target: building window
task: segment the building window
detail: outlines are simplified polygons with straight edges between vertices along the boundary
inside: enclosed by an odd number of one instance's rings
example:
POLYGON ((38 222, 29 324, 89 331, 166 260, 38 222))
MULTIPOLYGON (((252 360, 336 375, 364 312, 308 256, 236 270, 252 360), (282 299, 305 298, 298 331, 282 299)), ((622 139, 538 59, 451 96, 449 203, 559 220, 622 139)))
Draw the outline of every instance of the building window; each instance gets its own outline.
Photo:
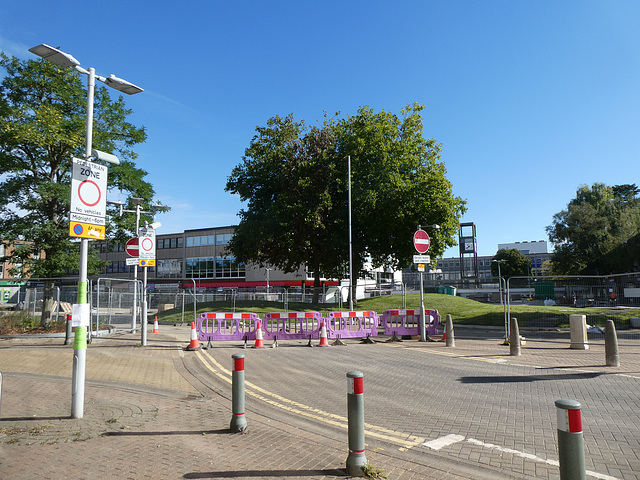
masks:
POLYGON ((190 247, 205 246, 210 245, 214 245, 214 241, 215 235, 206 235, 204 236, 195 236, 186 238, 187 242, 185 246, 190 247))
POLYGON ((216 278, 241 278, 245 277, 245 264, 236 262, 235 257, 225 257, 217 256, 216 259, 215 270, 215 274, 216 278))
POLYGON ((217 234, 216 237, 216 245, 225 245, 229 243, 233 235, 234 234, 228 233, 224 234, 217 234))

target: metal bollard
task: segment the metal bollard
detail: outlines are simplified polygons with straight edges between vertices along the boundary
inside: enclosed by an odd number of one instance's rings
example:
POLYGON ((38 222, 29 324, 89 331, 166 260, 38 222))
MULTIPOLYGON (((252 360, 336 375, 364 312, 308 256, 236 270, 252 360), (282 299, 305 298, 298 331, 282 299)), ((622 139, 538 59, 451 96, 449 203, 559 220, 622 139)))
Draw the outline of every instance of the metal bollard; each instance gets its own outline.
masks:
POLYGON ((615 325, 612 319, 608 319, 605 325, 605 354, 606 366, 610 366, 619 367, 620 365, 617 336, 616 331, 615 325))
POLYGON ((2 372, 0 372, 0 413, 1 415, 1 411, 2 389, 3 384, 2 386, 3 379, 2 381, 2 372))
POLYGON ((581 414, 581 404, 575 400, 565 399, 555 401, 557 413, 558 449, 559 458, 560 480, 586 480, 586 474, 584 444, 581 414))
POLYGON ((245 389, 244 366, 244 354, 232 354, 233 361, 232 382, 232 418, 230 424, 230 429, 232 433, 245 433, 247 426, 245 411, 245 389))
POLYGON ((450 314, 447 314, 446 319, 445 327, 446 343, 446 347, 455 347, 454 331, 453 326, 452 318, 450 314))
POLYGON ((348 437, 349 453, 346 462, 346 474, 355 477, 364 477, 364 472, 362 468, 368 463, 365 454, 364 408, 363 381, 363 373, 358 371, 352 371, 347 373, 348 383, 347 399, 348 415, 348 437))
POLYGON ((73 343, 72 337, 73 333, 72 328, 72 315, 67 313, 66 318, 66 339, 65 337, 64 345, 69 345, 73 343))
POLYGON ((521 356, 521 347, 519 331, 517 320, 514 316, 510 321, 510 337, 509 341, 510 349, 510 356, 521 356))

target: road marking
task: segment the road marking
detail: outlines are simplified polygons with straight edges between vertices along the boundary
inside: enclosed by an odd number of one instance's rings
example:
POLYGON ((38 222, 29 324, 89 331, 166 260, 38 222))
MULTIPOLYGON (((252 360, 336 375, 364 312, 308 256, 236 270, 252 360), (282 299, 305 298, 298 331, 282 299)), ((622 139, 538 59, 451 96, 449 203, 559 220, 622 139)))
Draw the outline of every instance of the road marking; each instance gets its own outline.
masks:
MULTIPOLYGON (((501 447, 497 445, 480 441, 469 437, 466 442, 485 448, 496 450, 502 453, 508 453, 523 458, 535 461, 539 463, 544 463, 548 465, 559 467, 559 462, 555 460, 544 459, 535 455, 522 452, 513 449, 501 447)), ((602 480, 620 480, 615 477, 587 470, 586 475, 602 480)))
POLYGON ((457 443, 464 440, 466 438, 462 435, 451 434, 444 436, 434 440, 428 441, 422 444, 422 445, 427 447, 433 450, 439 450, 444 447, 457 443))
MULTIPOLYGON (((348 429, 348 418, 330 413, 286 398, 269 391, 245 380, 245 393, 283 410, 341 428, 348 429)), ((405 451, 425 442, 425 438, 410 435, 370 424, 365 423, 365 434, 401 446, 400 451, 405 451)), ((231 384, 231 378, 232 372, 222 366, 209 353, 205 352, 206 358, 200 351, 196 351, 196 355, 209 370, 221 379, 231 384)))

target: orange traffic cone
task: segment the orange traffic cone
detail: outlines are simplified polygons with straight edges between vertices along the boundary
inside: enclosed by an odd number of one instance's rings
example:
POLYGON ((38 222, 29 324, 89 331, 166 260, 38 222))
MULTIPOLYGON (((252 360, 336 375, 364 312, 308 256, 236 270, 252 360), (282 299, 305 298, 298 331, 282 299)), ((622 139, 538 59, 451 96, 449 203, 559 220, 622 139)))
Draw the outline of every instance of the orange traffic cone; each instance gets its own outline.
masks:
POLYGON ((325 319, 324 321, 323 319, 322 324, 320 336, 320 341, 319 346, 322 347, 328 347, 329 345, 327 335, 325 319))
POLYGON ((159 333, 158 325, 158 321, 157 316, 155 316, 154 323, 154 325, 152 333, 159 333))
POLYGON ((446 342, 446 328, 445 330, 442 337, 441 341, 446 342))
POLYGON ((197 332, 195 326, 195 322, 191 322, 191 332, 190 343, 188 347, 187 348, 188 351, 193 351, 201 349, 201 346, 197 338, 197 332))
POLYGON ((256 334, 256 338, 254 346, 254 348, 260 348, 264 347, 263 336, 261 327, 261 323, 259 320, 257 323, 256 334))

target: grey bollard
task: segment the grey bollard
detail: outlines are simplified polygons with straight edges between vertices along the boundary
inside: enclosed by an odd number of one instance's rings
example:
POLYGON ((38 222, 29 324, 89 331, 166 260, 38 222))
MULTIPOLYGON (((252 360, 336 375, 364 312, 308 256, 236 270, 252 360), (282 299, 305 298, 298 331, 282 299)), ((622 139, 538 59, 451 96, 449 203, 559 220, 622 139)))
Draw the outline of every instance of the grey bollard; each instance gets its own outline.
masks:
POLYGON ((560 480, 586 480, 586 475, 584 443, 581 414, 581 404, 574 400, 566 399, 556 400, 557 414, 558 450, 559 458, 560 480))
POLYGON ((73 338, 72 321, 72 315, 67 313, 66 318, 66 333, 64 345, 69 345, 73 343, 72 336, 73 338))
POLYGON ((347 475, 355 477, 364 477, 363 467, 368 463, 365 454, 364 408, 363 387, 363 373, 358 371, 352 371, 347 373, 348 383, 347 401, 348 411, 348 437, 349 453, 346 462, 346 471, 347 475))
POLYGON ((611 320, 607 320, 605 327, 605 354, 606 366, 610 366, 619 367, 620 365, 617 336, 614 322, 610 319, 611 320))
POLYGON ((521 348, 519 330, 517 319, 514 317, 510 319, 510 337, 509 341, 510 349, 510 356, 521 356, 521 348))
POLYGON ((247 423, 245 413, 245 389, 244 366, 244 354, 233 354, 232 391, 232 418, 230 424, 230 429, 232 433, 244 433, 247 427, 247 423))
POLYGON ((452 318, 450 314, 447 314, 446 319, 445 327, 446 343, 446 347, 455 347, 454 331, 453 326, 452 318))
POLYGON ((2 389, 2 372, 0 372, 0 413, 1 415, 1 411, 2 389))

